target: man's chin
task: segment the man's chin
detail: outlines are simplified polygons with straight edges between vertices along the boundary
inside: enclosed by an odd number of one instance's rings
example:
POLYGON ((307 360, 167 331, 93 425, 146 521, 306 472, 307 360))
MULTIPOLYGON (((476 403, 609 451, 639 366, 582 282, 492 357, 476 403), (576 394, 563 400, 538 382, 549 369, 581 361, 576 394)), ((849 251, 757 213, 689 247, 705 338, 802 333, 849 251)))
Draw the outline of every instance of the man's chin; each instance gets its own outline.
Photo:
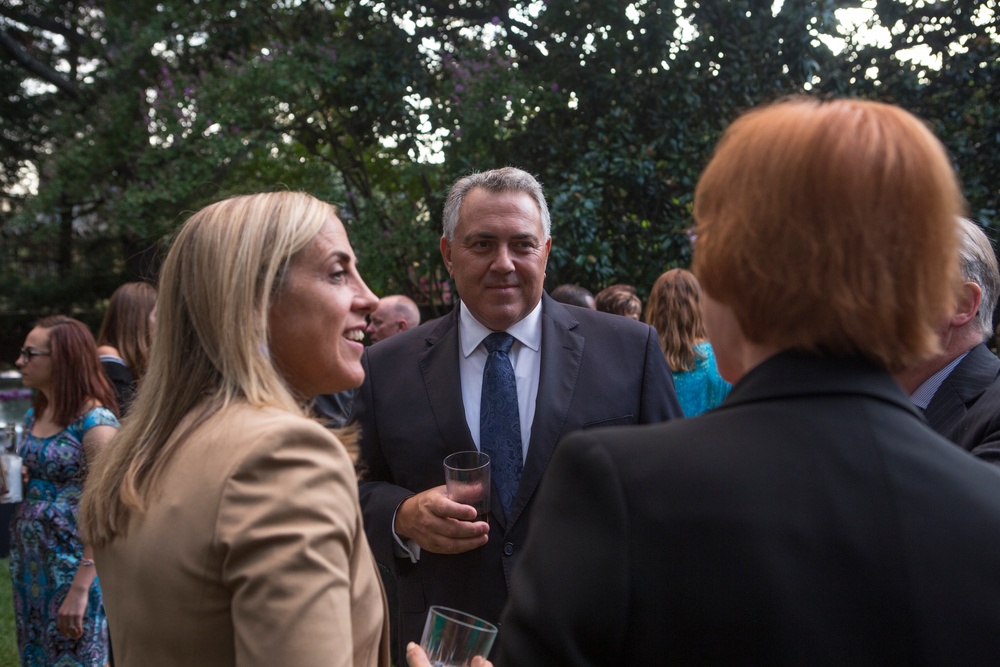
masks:
POLYGON ((481 315, 476 315, 482 324, 495 331, 501 331, 508 328, 522 319, 525 312, 520 304, 512 304, 508 307, 495 307, 482 312, 481 315))

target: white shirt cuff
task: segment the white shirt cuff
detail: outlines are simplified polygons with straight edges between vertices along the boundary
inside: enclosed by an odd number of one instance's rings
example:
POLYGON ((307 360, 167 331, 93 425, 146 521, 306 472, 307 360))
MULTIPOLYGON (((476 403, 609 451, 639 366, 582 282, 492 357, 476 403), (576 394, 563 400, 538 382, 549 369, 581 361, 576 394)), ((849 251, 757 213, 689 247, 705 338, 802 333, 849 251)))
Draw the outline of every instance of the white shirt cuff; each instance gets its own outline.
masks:
POLYGON ((405 540, 401 539, 395 530, 395 517, 396 513, 394 512, 392 520, 392 532, 395 543, 394 548, 395 556, 399 558, 408 558, 412 564, 419 561, 421 553, 421 547, 414 541, 409 539, 405 540))

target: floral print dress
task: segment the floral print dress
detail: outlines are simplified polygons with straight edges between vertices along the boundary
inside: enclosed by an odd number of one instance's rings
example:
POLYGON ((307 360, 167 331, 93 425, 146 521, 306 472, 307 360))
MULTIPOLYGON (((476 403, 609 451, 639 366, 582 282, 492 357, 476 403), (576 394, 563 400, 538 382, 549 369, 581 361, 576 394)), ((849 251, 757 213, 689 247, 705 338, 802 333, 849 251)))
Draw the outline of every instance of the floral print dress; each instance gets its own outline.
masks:
POLYGON ((98 579, 94 580, 90 590, 82 637, 74 640, 61 634, 57 627, 57 612, 67 594, 83 554, 83 545, 78 535, 77 520, 78 506, 87 469, 82 439, 88 430, 99 425, 119 426, 118 421, 110 410, 99 406, 82 415, 57 434, 44 438, 33 435, 34 413, 29 409, 25 419, 24 435, 19 451, 30 472, 30 479, 12 521, 10 563, 18 646, 23 667, 101 667, 108 661, 108 632, 98 579))

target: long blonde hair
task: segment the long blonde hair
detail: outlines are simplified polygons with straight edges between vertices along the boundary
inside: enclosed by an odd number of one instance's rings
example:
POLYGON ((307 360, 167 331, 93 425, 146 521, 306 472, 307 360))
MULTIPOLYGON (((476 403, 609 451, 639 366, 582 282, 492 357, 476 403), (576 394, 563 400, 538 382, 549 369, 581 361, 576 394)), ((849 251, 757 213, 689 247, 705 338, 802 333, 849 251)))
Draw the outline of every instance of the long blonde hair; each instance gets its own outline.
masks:
POLYGON ((305 247, 336 212, 333 206, 304 193, 278 192, 233 197, 210 205, 194 214, 181 228, 162 268, 158 293, 157 314, 148 371, 123 428, 97 461, 81 502, 80 525, 91 544, 100 545, 125 532, 131 512, 144 510, 158 478, 174 454, 181 438, 170 437, 189 414, 192 429, 218 410, 238 400, 257 407, 274 406, 302 415, 302 410, 268 355, 268 309, 292 257, 305 247))
POLYGON ((677 372, 694 370, 699 358, 705 357, 695 350, 695 344, 706 339, 701 309, 701 290, 695 275, 683 269, 672 269, 662 274, 653 285, 647 304, 645 321, 657 330, 661 349, 671 370, 677 372))

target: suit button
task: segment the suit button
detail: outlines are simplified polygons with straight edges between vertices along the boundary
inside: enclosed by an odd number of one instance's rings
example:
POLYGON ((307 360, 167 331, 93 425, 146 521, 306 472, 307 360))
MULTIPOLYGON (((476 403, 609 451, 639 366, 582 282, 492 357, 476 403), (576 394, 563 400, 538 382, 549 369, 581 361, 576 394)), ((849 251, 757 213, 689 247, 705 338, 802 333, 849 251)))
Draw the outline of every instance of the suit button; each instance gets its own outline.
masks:
POLYGON ((503 552, 505 556, 511 556, 514 552, 514 545, 510 542, 506 542, 503 546, 503 552))

